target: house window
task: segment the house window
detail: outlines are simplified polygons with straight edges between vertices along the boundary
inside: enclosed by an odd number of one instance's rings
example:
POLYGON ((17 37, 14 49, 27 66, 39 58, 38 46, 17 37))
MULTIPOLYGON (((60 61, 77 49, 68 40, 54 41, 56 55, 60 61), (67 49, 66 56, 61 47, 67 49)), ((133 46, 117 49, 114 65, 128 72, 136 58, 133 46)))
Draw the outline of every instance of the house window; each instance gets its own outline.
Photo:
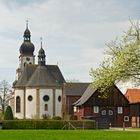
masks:
POLYGON ((45 104, 44 107, 44 111, 48 111, 48 104, 45 104))
POLYGON ((20 97, 18 95, 16 98, 16 113, 19 113, 20 111, 20 97))
POLYGON ((127 122, 129 121, 129 116, 124 116, 124 121, 127 122))
POLYGON ((94 114, 95 113, 99 113, 99 107, 98 106, 94 106, 93 109, 94 114))
POLYGON ((77 110, 77 107, 74 107, 74 112, 78 111, 77 110))
POLYGON ((113 115, 113 111, 111 110, 109 110, 108 113, 109 115, 113 115))
POLYGON ((106 110, 102 110, 101 113, 101 115, 106 115, 106 110))
POLYGON ((118 107, 118 114, 122 114, 123 112, 123 108, 122 107, 118 107))

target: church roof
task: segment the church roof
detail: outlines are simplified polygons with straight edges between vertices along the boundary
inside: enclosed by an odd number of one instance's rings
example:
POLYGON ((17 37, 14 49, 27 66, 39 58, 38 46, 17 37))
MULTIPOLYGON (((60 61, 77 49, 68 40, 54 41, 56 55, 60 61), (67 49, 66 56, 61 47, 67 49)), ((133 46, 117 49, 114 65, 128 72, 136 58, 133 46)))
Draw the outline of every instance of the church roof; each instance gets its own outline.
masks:
POLYGON ((66 83, 65 88, 65 94, 68 96, 82 96, 82 94, 83 94, 90 83, 66 83))
POLYGON ((73 105, 78 106, 82 105, 87 102, 88 99, 95 93, 96 89, 95 89, 90 85, 92 84, 90 84, 83 94, 80 99, 76 101, 73 105))
POLYGON ((62 85, 65 81, 62 75, 60 70, 57 65, 46 65, 44 66, 36 65, 28 64, 30 65, 26 65, 22 74, 21 75, 21 76, 17 82, 14 87, 28 87, 45 86, 58 86, 62 85))
POLYGON ((32 64, 28 65, 25 65, 25 66, 24 70, 19 79, 14 86, 15 87, 25 87, 30 78, 34 72, 37 66, 38 65, 32 65, 34 64, 30 65, 32 64))

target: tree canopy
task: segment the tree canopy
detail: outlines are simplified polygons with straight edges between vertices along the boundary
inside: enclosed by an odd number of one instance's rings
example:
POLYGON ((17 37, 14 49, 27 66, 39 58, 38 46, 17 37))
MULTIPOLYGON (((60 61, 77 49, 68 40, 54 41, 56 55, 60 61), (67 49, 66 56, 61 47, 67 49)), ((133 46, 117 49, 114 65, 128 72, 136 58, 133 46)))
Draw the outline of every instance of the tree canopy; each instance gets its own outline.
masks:
POLYGON ((114 41, 112 41, 106 45, 108 49, 106 51, 107 56, 97 69, 91 69, 90 74, 92 78, 93 82, 92 84, 94 88, 98 88, 99 89, 103 92, 107 91, 108 88, 120 81, 134 80, 135 84, 140 84, 140 27, 138 22, 133 23, 135 22, 130 21, 130 26, 127 32, 124 32, 124 35, 120 38, 122 39, 117 39, 114 41))

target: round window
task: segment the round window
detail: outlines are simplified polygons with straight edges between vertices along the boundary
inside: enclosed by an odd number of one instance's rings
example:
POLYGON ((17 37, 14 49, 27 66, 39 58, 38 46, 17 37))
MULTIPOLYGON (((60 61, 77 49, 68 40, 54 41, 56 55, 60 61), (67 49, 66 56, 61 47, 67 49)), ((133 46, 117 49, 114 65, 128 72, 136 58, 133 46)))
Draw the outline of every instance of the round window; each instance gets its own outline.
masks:
POLYGON ((47 101, 49 101, 49 97, 50 96, 47 95, 43 96, 43 100, 46 102, 47 101))
POLYGON ((58 96, 58 101, 61 102, 61 96, 58 96))
POLYGON ((28 97, 29 102, 30 101, 34 100, 33 99, 33 98, 30 94, 28 97))

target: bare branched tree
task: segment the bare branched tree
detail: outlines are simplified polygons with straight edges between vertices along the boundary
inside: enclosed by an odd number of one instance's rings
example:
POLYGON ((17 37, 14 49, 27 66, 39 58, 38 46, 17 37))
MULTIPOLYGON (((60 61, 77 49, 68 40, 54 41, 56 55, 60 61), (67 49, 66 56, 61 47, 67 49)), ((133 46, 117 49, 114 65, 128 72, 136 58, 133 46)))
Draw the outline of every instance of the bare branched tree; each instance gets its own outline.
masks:
POLYGON ((0 82, 0 97, 2 109, 2 113, 4 114, 7 104, 6 101, 6 97, 7 95, 10 91, 10 87, 9 83, 5 80, 4 80, 0 82))

